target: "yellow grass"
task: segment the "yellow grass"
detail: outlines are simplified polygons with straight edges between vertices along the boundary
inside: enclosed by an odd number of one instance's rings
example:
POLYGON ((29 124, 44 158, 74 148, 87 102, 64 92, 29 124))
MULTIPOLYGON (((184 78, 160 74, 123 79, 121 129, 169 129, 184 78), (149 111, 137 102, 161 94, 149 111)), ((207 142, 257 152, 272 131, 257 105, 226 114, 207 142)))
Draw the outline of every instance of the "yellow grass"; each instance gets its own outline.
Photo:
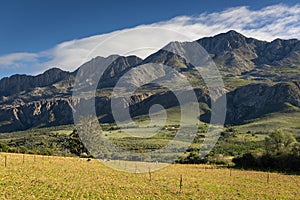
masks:
POLYGON ((286 175, 275 173, 271 173, 251 171, 232 170, 213 168, 211 166, 199 165, 171 165, 160 170, 151 173, 152 180, 150 180, 148 173, 140 174, 133 174, 120 171, 116 171, 107 167, 97 160, 93 160, 89 162, 85 159, 41 156, 25 155, 23 164, 23 155, 17 154, 8 154, 0 153, 0 199, 299 199, 300 195, 299 187, 300 185, 300 177, 295 175, 286 175), (182 175, 182 191, 180 191, 180 175, 182 175), (5 168, 5 155, 7 159, 7 165, 5 168), (269 183, 267 180, 269 175, 269 183))

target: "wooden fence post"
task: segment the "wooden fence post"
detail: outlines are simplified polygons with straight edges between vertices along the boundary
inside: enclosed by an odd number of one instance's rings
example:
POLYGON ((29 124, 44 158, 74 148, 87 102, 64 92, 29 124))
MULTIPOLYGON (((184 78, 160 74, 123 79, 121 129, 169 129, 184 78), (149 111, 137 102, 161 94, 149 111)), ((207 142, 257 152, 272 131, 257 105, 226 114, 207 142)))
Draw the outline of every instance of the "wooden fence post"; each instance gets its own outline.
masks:
POLYGON ((149 168, 149 180, 151 181, 152 180, 152 176, 150 166, 149 168))
POLYGON ((179 184, 180 188, 180 194, 182 191, 183 184, 182 173, 180 176, 180 186, 179 184))

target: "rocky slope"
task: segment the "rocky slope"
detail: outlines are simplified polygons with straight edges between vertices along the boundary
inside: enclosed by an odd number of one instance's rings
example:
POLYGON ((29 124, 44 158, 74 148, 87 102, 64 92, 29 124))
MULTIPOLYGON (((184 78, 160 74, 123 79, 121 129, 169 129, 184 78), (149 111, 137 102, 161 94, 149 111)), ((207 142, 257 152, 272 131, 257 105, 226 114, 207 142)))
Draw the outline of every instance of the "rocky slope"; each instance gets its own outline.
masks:
POLYGON ((288 83, 279 83, 274 85, 260 84, 252 84, 245 86, 239 88, 227 94, 227 113, 226 122, 229 124, 238 124, 245 123, 249 120, 261 117, 269 113, 280 111, 285 108, 286 104, 290 104, 292 106, 300 107, 300 82, 290 82, 288 83))
POLYGON ((287 40, 277 39, 271 42, 262 41, 252 38, 248 38, 234 31, 229 31, 229 32, 217 35, 217 36, 199 39, 197 42, 205 48, 219 67, 221 71, 234 75, 240 75, 257 77, 266 76, 274 79, 279 75, 281 79, 287 77, 296 81, 299 77, 300 67, 299 57, 300 55, 300 41, 295 39, 287 40), (292 71, 297 73, 295 74, 291 74, 292 71))

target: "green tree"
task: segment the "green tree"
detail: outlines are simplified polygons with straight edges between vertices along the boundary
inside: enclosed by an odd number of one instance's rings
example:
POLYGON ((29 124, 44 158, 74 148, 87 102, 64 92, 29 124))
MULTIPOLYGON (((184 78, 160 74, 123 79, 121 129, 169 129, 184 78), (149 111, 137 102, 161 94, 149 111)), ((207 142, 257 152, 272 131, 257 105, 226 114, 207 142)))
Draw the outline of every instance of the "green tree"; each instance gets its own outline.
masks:
POLYGON ((297 142, 294 136, 290 133, 283 132, 282 130, 277 130, 275 131, 270 133, 268 137, 265 138, 265 145, 267 154, 273 155, 277 155, 286 153, 290 153, 294 148, 297 142))

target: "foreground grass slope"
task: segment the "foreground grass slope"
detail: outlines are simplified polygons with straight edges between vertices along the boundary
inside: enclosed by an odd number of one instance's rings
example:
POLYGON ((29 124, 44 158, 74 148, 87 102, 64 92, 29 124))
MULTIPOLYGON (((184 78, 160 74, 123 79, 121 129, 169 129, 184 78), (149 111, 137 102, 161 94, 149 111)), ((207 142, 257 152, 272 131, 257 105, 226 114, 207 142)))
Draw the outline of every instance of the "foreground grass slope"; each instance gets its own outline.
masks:
POLYGON ((0 199, 298 199, 300 195, 299 187, 300 183, 300 177, 293 175, 286 175, 282 174, 251 171, 231 170, 224 168, 213 168, 212 166, 198 165, 171 165, 161 170, 152 173, 152 177, 150 181, 149 174, 131 174, 124 172, 115 171, 105 166, 97 160, 93 160, 89 162, 85 159, 41 156, 14 154, 0 153, 0 199), (182 189, 180 192, 180 177, 182 175, 182 189))

